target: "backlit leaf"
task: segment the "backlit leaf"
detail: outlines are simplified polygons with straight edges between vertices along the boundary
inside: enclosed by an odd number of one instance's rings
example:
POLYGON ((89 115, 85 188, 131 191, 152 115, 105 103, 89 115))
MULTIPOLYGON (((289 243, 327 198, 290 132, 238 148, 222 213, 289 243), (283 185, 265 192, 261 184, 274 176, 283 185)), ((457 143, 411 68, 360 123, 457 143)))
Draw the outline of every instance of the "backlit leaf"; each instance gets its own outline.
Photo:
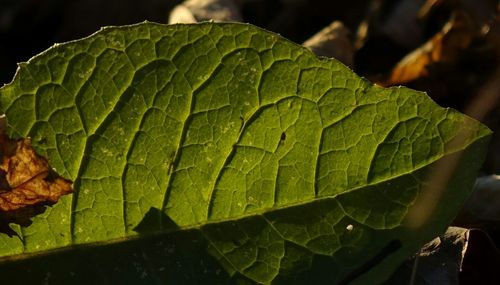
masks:
POLYGON ((316 57, 309 51, 278 36, 250 25, 209 23, 167 26, 149 23, 130 26, 106 28, 85 39, 55 46, 20 66, 13 82, 0 89, 0 108, 8 117, 12 136, 31 136, 36 147, 62 175, 74 181, 75 192, 35 219, 31 226, 17 229, 22 239, 0 236, 0 255, 7 259, 14 255, 25 254, 27 262, 5 263, 0 268, 4 277, 32 268, 32 279, 47 272, 65 274, 66 284, 79 274, 88 280, 92 274, 83 274, 91 264, 73 256, 85 253, 81 247, 30 259, 28 254, 77 245, 88 245, 87 254, 104 254, 100 259, 110 276, 133 283, 164 279, 175 284, 192 284, 195 279, 217 284, 245 280, 252 283, 373 284, 388 278, 394 269, 428 240, 443 232, 468 194, 483 158, 490 131, 476 121, 454 110, 441 108, 423 93, 401 87, 384 89, 362 79, 336 60, 316 57), (118 269, 126 254, 115 249, 136 248, 137 243, 130 241, 124 246, 112 242, 134 237, 142 246, 150 233, 163 233, 163 265, 149 271, 118 269), (128 276, 134 272, 143 277, 136 280, 128 276))

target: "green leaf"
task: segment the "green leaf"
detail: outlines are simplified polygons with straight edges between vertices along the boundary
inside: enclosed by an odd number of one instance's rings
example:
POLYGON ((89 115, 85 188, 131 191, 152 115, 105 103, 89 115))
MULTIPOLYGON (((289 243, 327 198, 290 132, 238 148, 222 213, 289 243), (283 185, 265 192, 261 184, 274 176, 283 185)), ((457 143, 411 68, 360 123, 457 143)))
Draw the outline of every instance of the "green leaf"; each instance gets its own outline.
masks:
POLYGON ((231 282, 281 283, 300 282, 373 284, 388 278, 394 269, 424 243, 445 230, 469 192, 485 154, 490 131, 478 122, 454 110, 441 108, 423 93, 401 87, 384 89, 363 80, 336 60, 316 57, 309 51, 274 34, 250 25, 209 23, 168 26, 150 23, 129 26, 105 28, 88 38, 55 46, 20 66, 13 82, 0 89, 0 108, 7 116, 13 136, 31 136, 35 146, 63 176, 74 180, 75 192, 36 218, 31 226, 17 229, 19 239, 0 235, 1 275, 42 280, 49 269, 50 276, 65 276, 66 284, 75 276, 89 279, 88 260, 99 260, 106 272, 124 282, 145 283, 160 280, 192 284, 194 280, 211 280, 217 284, 231 282), (121 267, 123 260, 145 252, 155 252, 155 248, 167 269, 154 271, 135 279, 127 279, 131 273, 121 267), (165 250, 178 247, 174 254, 162 253, 157 243, 160 236, 165 250), (31 254, 69 247, 63 251, 50 252, 40 256, 31 254), (22 274, 29 267, 32 274, 22 274))

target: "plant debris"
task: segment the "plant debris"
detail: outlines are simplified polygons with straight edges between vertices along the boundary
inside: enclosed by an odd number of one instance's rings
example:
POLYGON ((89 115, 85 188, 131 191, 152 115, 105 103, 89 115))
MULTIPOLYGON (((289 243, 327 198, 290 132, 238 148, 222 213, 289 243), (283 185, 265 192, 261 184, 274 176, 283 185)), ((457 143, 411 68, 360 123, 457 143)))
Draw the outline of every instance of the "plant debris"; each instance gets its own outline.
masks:
POLYGON ((37 154, 31 145, 30 138, 10 139, 6 133, 6 120, 4 115, 0 119, 0 155, 1 159, 0 170, 0 232, 7 233, 10 237, 16 233, 9 227, 8 223, 15 223, 24 226, 29 225, 32 217, 43 212, 45 208, 40 206, 49 205, 56 203, 62 195, 72 193, 72 182, 58 175, 50 166, 47 159, 37 154))
POLYGON ((459 56, 459 52, 468 47, 473 39, 473 32, 468 23, 468 18, 466 14, 462 12, 455 12, 451 20, 444 26, 442 31, 439 32, 427 42, 417 49, 407 55, 395 66, 386 80, 376 82, 383 86, 389 86, 393 85, 404 84, 420 78, 429 76, 438 64, 451 64, 457 61, 459 56))

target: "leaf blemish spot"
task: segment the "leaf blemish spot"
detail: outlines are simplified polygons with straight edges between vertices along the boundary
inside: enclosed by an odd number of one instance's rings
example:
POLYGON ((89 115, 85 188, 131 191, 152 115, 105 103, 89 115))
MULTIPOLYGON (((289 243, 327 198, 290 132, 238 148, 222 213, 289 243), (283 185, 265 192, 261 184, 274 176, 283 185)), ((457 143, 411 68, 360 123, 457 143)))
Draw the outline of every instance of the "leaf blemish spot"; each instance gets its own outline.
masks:
POLYGON ((350 225, 347 225, 346 230, 350 232, 351 231, 355 228, 354 227, 352 224, 348 224, 350 225))

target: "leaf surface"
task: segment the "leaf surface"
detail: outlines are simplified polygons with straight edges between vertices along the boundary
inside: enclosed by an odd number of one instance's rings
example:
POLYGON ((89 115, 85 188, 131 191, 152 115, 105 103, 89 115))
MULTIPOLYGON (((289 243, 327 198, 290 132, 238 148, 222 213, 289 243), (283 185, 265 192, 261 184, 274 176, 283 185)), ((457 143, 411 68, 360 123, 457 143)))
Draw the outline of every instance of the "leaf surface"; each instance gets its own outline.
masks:
POLYGON ((35 146, 63 176, 73 180, 75 192, 35 219, 31 226, 17 229, 22 239, 0 236, 0 255, 6 257, 78 245, 93 244, 104 251, 109 250, 109 242, 159 232, 171 236, 194 233, 229 278, 241 278, 258 283, 311 281, 337 283, 373 283, 387 278, 400 262, 419 249, 422 244, 444 231, 469 192, 483 158, 490 131, 476 121, 450 109, 442 109, 423 93, 404 88, 382 89, 360 78, 336 60, 316 57, 309 51, 278 36, 250 25, 209 23, 167 26, 150 23, 129 26, 105 28, 88 38, 55 46, 21 65, 12 83, 0 89, 0 108, 8 116, 11 133, 16 136, 31 136, 35 146), (444 167, 448 175, 434 184, 436 171, 444 167))

